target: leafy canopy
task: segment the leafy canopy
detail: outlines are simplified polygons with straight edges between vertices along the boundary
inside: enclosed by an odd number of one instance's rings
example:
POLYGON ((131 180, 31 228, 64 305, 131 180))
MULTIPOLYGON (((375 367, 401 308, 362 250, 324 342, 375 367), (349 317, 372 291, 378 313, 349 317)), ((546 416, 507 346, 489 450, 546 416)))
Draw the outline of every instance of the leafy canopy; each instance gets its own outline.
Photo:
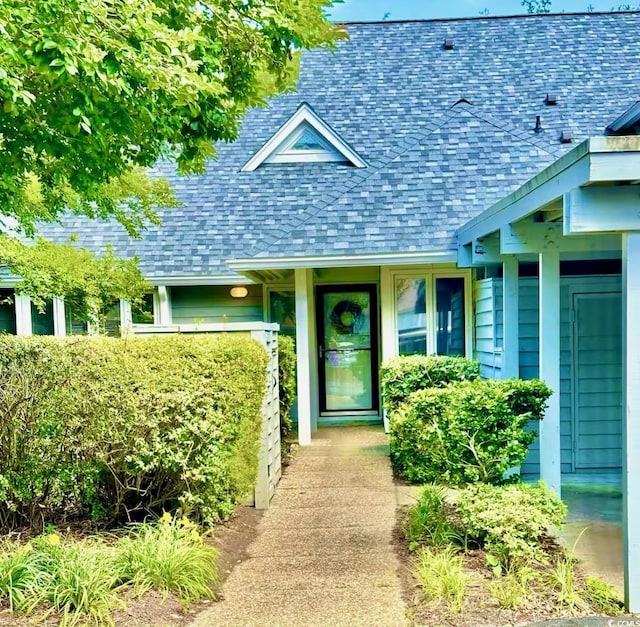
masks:
POLYGON ((62 297, 76 318, 96 324, 101 322, 109 309, 121 299, 130 301, 134 308, 141 306, 143 294, 152 289, 145 281, 135 259, 125 260, 116 257, 110 248, 101 256, 96 256, 84 249, 79 249, 70 244, 56 244, 40 238, 30 246, 8 235, 0 235, 0 265, 8 268, 11 273, 20 278, 15 288, 18 293, 28 294, 36 306, 42 309, 47 301, 55 297, 62 297))
POLYGON ((249 107, 263 104, 266 97, 293 86, 297 49, 331 45, 345 33, 327 20, 324 10, 333 0, 31 0, 3 0, 0 4, 0 203, 3 215, 13 217, 28 234, 39 220, 54 220, 64 209, 94 217, 115 216, 134 236, 154 215, 153 208, 176 202, 165 183, 141 184, 141 171, 163 157, 175 158, 182 172, 202 172, 206 158, 214 155, 214 141, 233 141, 237 136, 240 118, 249 107))

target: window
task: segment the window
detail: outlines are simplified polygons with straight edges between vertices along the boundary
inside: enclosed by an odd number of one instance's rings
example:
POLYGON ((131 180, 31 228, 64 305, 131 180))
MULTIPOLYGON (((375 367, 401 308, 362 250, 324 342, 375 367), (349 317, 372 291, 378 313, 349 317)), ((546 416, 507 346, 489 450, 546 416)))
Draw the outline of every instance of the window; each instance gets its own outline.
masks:
POLYGON ((16 313, 14 295, 13 290, 7 289, 0 289, 0 333, 5 332, 3 333, 16 334, 16 313))
POLYGON ((410 276, 396 276, 394 281, 397 346, 399 355, 424 354, 455 355, 465 356, 469 340, 467 327, 469 318, 467 291, 470 278, 468 273, 435 274, 431 271, 423 274, 410 276))
POLYGON ((54 335, 54 320, 53 305, 52 301, 47 301, 45 307, 42 311, 31 302, 31 315, 32 331, 34 335, 54 335))
POLYGON ((280 290, 269 290, 269 321, 280 324, 280 334, 295 337, 296 330, 295 327, 295 293, 293 289, 284 289, 280 290))
POLYGON ((152 293, 143 294, 142 303, 139 307, 132 307, 132 322, 135 324, 154 324, 155 319, 154 316, 154 294, 152 293))

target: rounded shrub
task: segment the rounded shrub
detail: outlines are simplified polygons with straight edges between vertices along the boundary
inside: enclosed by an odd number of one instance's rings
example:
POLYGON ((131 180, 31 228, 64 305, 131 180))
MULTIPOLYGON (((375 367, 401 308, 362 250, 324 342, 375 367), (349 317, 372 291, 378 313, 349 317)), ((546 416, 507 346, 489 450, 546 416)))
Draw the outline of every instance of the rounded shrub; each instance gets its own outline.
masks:
POLYGON ((388 411, 393 411, 402 403, 406 401, 412 392, 433 387, 441 387, 453 382, 476 380, 480 377, 479 362, 461 357, 413 355, 393 358, 381 366, 380 376, 384 408, 388 411))
POLYGON ((525 430, 531 420, 541 420, 551 390, 539 380, 507 380, 503 381, 475 380, 421 390, 411 393, 406 401, 390 413, 390 443, 392 463, 401 476, 411 481, 423 483, 436 482, 458 485, 480 482, 500 484, 506 471, 521 464, 528 452, 528 447, 536 437, 535 432, 525 430))
POLYGON ((209 523, 229 514, 235 503, 247 494, 255 482, 261 429, 261 409, 266 383, 267 353, 258 342, 242 336, 180 336, 120 339, 106 338, 25 338, 0 335, 0 527, 7 529, 20 524, 37 525, 86 515, 106 522, 143 519, 147 514, 180 508, 209 523))

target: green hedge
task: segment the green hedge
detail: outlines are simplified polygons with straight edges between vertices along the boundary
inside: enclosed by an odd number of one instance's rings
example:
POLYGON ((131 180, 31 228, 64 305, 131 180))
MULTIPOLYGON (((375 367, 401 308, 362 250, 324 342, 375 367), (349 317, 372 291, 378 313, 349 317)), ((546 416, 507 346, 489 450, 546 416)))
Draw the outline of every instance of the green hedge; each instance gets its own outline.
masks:
POLYGON ((411 393, 415 391, 432 387, 441 387, 453 382, 475 380, 480 377, 479 362, 461 357, 413 355, 393 358, 381 366, 380 376, 384 408, 388 411, 393 411, 402 403, 406 401, 411 393))
POLYGON ((525 430, 530 421, 542 419, 551 390, 540 380, 477 380, 453 384, 443 388, 430 388, 413 392, 404 403, 390 413, 390 436, 391 458, 395 468, 403 478, 417 482, 443 482, 452 485, 462 485, 475 482, 502 483, 504 472, 522 463, 536 434, 525 430))
POLYGON ((279 334, 278 341, 279 389, 280 429, 282 462, 286 464, 291 456, 291 442, 289 438, 292 427, 291 409, 296 396, 296 362, 295 343, 293 338, 279 334))
POLYGON ((266 352, 256 341, 240 336, 177 336, 140 339, 82 338, 71 339, 0 337, 0 529, 22 524, 37 525, 85 515, 108 522, 143 518, 147 513, 180 508, 209 523, 229 514, 235 503, 249 492, 255 482, 261 425, 261 407, 265 388, 266 352))

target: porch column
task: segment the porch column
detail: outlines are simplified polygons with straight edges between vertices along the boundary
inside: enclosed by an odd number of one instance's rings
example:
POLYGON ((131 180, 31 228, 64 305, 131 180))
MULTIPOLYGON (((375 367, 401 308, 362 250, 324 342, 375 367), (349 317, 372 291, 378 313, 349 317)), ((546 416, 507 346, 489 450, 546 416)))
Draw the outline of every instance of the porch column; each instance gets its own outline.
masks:
POLYGON ((502 363, 501 367, 502 379, 519 378, 519 263, 517 257, 506 254, 503 258, 503 332, 502 363))
POLYGON ((316 359, 314 332, 313 269, 297 268, 295 272, 295 296, 297 371, 298 425, 299 445, 311 445, 311 434, 315 426, 315 414, 317 405, 314 387, 315 380, 313 376, 316 359))
POLYGON ((64 337, 66 334, 65 305, 63 299, 59 297, 54 297, 52 302, 54 326, 54 336, 60 337, 64 337))
POLYGON ((637 319, 640 303, 640 232, 622 234, 623 286, 622 292, 623 304, 622 314, 623 344, 624 389, 625 407, 623 430, 623 522, 625 577, 625 602, 627 610, 632 613, 640 612, 640 483, 638 479, 640 475, 640 334, 637 323, 637 319))
POLYGON ((20 336, 31 336, 33 332, 32 329, 31 304, 31 300, 29 296, 16 294, 14 297, 16 322, 16 334, 20 336))
POLYGON ((544 417, 539 426, 540 462, 540 477, 561 497, 561 469, 560 420, 560 316, 559 253, 555 251, 546 251, 539 254, 539 376, 553 391, 544 417))
POLYGON ((157 291, 158 306, 157 311, 157 320, 155 320, 155 324, 162 325, 170 325, 172 322, 171 307, 169 289, 165 286, 158 286, 157 291))

